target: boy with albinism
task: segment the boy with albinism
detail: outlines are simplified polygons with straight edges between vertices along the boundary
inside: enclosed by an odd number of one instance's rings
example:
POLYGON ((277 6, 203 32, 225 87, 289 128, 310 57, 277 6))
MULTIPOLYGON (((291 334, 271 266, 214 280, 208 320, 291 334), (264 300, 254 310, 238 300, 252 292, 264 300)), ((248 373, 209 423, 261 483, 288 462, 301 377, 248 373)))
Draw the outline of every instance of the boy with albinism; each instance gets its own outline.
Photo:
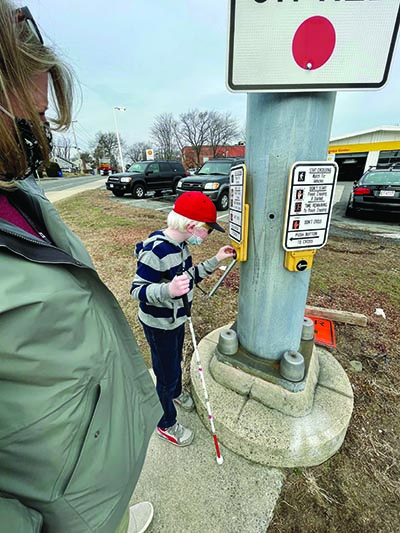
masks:
POLYGON ((186 317, 182 297, 187 293, 190 306, 193 298, 193 288, 208 275, 212 274, 221 261, 234 256, 234 250, 230 245, 221 247, 215 256, 194 267, 188 245, 199 245, 215 230, 225 232, 216 220, 216 209, 212 201, 202 192, 186 192, 177 199, 167 219, 168 228, 151 233, 147 239, 136 244, 137 271, 131 289, 131 297, 139 301, 139 319, 150 347, 153 368, 156 378, 156 388, 164 413, 157 425, 157 433, 159 437, 177 446, 188 446, 192 441, 194 436, 192 431, 177 422, 176 404, 187 411, 194 409, 193 400, 187 392, 182 390, 182 370, 181 366, 186 317))

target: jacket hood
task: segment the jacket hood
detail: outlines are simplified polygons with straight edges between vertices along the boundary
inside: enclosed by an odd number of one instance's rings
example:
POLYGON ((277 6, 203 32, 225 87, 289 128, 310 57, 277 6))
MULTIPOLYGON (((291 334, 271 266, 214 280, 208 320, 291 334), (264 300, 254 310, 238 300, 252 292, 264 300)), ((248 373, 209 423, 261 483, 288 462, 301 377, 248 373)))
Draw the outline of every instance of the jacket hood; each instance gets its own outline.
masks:
POLYGON ((144 240, 136 243, 134 251, 134 255, 137 260, 140 260, 141 253, 146 249, 146 251, 153 250, 153 245, 157 242, 167 242, 172 245, 180 249, 181 250, 186 245, 185 240, 180 244, 175 241, 166 235, 164 233, 162 230, 158 230, 153 232, 144 240))

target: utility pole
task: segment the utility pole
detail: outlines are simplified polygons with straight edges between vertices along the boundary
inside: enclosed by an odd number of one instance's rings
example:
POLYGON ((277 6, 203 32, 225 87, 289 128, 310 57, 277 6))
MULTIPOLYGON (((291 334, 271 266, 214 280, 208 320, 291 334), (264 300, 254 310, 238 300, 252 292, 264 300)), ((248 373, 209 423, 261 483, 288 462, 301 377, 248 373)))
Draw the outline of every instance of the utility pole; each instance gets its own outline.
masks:
POLYGON ((241 264, 238 319, 237 324, 238 336, 244 349, 250 353, 264 359, 279 360, 286 350, 297 351, 299 347, 311 269, 300 272, 290 272, 283 267, 285 254, 282 244, 282 232, 289 171, 292 163, 299 160, 326 160, 336 93, 316 93, 248 94, 247 101, 246 165, 248 169, 247 196, 251 207, 248 244, 248 260, 241 264))

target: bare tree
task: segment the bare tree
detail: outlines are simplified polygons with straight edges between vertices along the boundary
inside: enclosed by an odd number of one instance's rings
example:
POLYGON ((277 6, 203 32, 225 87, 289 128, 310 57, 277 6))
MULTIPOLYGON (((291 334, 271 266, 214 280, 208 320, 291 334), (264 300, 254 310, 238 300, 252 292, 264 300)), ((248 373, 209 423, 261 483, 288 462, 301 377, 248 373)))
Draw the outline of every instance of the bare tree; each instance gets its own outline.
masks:
POLYGON ((95 162, 93 159, 92 155, 88 152, 80 152, 80 156, 82 163, 82 170, 87 170, 88 165, 91 168, 95 168, 95 162))
POLYGON ((149 142, 137 142, 132 145, 126 148, 124 154, 127 159, 128 163, 131 164, 138 161, 145 160, 146 150, 149 146, 149 142))
MULTIPOLYGON (((111 162, 111 166, 114 168, 118 166, 119 156, 119 152, 118 141, 116 133, 112 132, 97 132, 95 140, 93 144, 93 156, 97 161, 102 158, 110 158, 111 162)), ((125 150, 125 141, 120 137, 121 148, 125 150)))
POLYGON ((200 157, 203 146, 207 144, 209 138, 210 124, 210 115, 208 111, 202 112, 196 109, 180 115, 180 122, 175 131, 177 142, 181 150, 186 145, 192 147, 196 158, 196 166, 199 166, 200 162, 200 157))
MULTIPOLYGON (((181 138, 179 131, 179 126, 178 122, 175 122, 174 127, 174 139, 177 147, 177 151, 180 152, 182 158, 184 158, 185 153, 184 152, 185 142, 183 138, 181 138)), ((187 165, 188 161, 182 161, 187 165)), ((189 166, 194 166, 194 161, 193 164, 189 164, 189 166)))
POLYGON ((246 128, 242 126, 239 131, 239 138, 238 145, 246 145, 246 128))
POLYGON ((155 142, 157 151, 161 159, 175 159, 177 148, 176 138, 175 134, 177 125, 176 121, 171 113, 166 113, 157 116, 150 130, 152 137, 155 142))
POLYGON ((239 135, 239 128, 237 122, 229 112, 223 113, 213 111, 209 113, 209 135, 208 139, 213 153, 213 157, 219 157, 224 156, 223 147, 224 147, 231 142, 237 139, 239 135))
POLYGON ((52 154, 55 157, 59 157, 64 159, 70 162, 70 155, 72 146, 71 139, 62 134, 58 134, 55 138, 56 142, 53 147, 52 154))

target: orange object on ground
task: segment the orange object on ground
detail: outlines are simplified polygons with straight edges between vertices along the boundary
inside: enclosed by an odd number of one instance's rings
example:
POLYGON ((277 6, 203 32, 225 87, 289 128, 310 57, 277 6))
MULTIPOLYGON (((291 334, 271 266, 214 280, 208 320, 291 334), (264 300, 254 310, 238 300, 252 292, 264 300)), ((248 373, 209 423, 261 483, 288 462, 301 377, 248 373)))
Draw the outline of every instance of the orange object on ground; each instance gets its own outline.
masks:
POLYGON ((315 336, 314 340, 316 344, 332 347, 336 347, 336 342, 333 321, 323 318, 308 316, 307 318, 311 319, 314 323, 314 332, 315 336))

